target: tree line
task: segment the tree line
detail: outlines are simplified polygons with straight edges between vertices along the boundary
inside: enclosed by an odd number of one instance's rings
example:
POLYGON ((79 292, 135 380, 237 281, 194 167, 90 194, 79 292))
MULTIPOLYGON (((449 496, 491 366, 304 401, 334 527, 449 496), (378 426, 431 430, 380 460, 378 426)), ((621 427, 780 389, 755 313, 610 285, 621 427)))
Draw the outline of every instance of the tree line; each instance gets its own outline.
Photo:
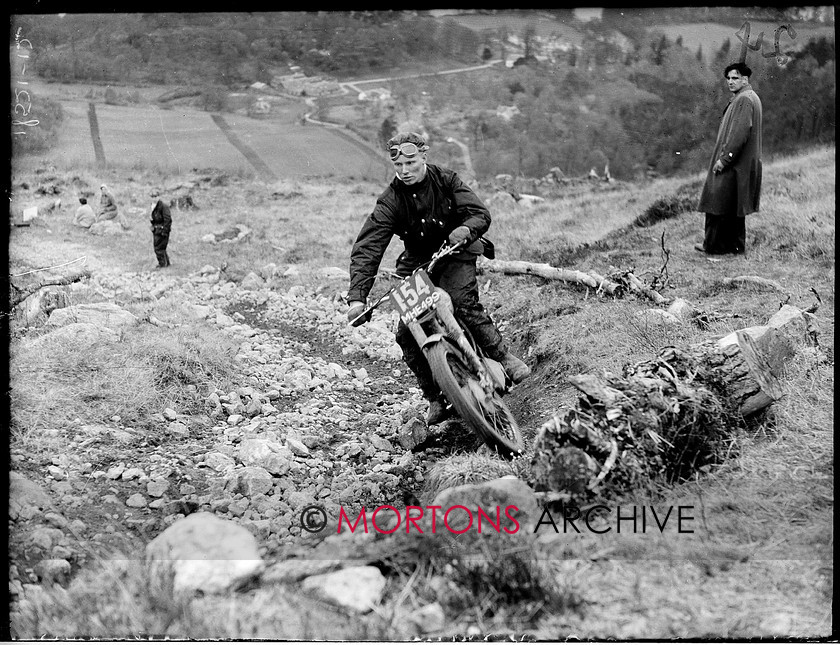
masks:
MULTIPOLYGON (((756 19, 780 20, 791 18, 783 10, 771 8, 708 8, 681 7, 665 10, 605 10, 602 19, 578 24, 569 10, 554 10, 557 17, 583 32, 583 44, 550 61, 537 60, 534 27, 522 29, 526 55, 511 69, 499 68, 486 72, 477 83, 452 77, 402 84, 394 99, 406 110, 427 101, 437 113, 455 109, 460 115, 479 175, 510 173, 541 177, 555 167, 572 176, 608 166, 613 177, 628 178, 651 172, 666 174, 696 171, 707 164, 719 120, 729 96, 721 72, 737 55, 738 42, 725 41, 718 51, 694 51, 650 27, 655 23, 713 20, 739 24, 747 14, 756 19), (515 106, 518 112, 510 119, 498 115, 497 106, 515 106)), ((419 12, 385 11, 328 12, 87 14, 15 16, 12 23, 34 43, 31 65, 38 75, 48 80, 117 83, 172 83, 233 89, 257 81, 269 82, 276 71, 296 64, 310 74, 328 74, 341 78, 368 72, 385 73, 407 62, 474 64, 500 53, 499 37, 512 33, 509 29, 480 32, 419 12)), ((834 142, 835 58, 833 37, 807 41, 784 66, 753 51, 747 61, 754 70, 753 85, 763 100, 765 150, 778 153, 791 152, 801 145, 834 142)))

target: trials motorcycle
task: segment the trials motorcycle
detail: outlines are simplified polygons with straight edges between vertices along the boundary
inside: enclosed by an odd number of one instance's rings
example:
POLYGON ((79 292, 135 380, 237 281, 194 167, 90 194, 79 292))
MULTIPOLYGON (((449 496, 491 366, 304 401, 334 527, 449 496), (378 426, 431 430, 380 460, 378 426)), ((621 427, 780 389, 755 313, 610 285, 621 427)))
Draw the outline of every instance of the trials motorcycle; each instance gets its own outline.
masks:
POLYGON ((512 459, 524 454, 524 442, 517 422, 503 398, 513 383, 500 363, 487 356, 476 343, 465 325, 461 324, 455 315, 451 298, 445 290, 433 284, 429 275, 439 261, 460 249, 463 244, 453 245, 446 243, 427 262, 417 268, 356 317, 350 324, 369 319, 371 312, 385 302, 390 302, 421 348, 438 386, 464 422, 492 449, 505 458, 512 459))

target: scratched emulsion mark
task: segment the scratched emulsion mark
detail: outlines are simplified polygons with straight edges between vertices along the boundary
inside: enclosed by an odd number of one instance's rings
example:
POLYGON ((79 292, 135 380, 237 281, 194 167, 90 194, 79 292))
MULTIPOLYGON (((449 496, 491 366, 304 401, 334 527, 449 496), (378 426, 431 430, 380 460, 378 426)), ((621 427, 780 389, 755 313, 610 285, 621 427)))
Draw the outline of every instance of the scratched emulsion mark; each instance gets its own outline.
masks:
POLYGON ((88 111, 88 115, 97 166, 104 167, 106 166, 106 162, 104 150, 101 139, 94 102, 89 102, 88 111))
POLYGON ((739 62, 745 63, 748 50, 761 51, 763 58, 770 58, 775 57, 778 65, 783 66, 787 64, 792 58, 780 51, 780 36, 782 31, 785 31, 792 40, 796 38, 796 34, 795 30, 791 24, 784 24, 779 26, 775 31, 775 47, 773 52, 764 52, 762 48, 764 32, 759 32, 754 43, 750 43, 750 25, 749 21, 745 21, 735 35, 740 40, 741 44, 739 62))
POLYGON ((240 152, 265 180, 270 181, 276 181, 278 178, 258 155, 234 133, 222 116, 218 114, 211 114, 211 118, 225 135, 233 146, 240 152))
MULTIPOLYGON (((20 87, 13 87, 14 97, 12 127, 13 125, 12 135, 17 136, 25 136, 28 132, 27 128, 38 127, 40 120, 33 118, 29 118, 32 107, 31 95, 27 89, 20 87)), ((15 33, 16 51, 15 57, 20 59, 21 66, 19 70, 10 70, 19 72, 15 81, 15 86, 28 86, 30 82, 23 80, 26 76, 26 64, 34 48, 29 38, 21 38, 22 28, 18 27, 15 33)))

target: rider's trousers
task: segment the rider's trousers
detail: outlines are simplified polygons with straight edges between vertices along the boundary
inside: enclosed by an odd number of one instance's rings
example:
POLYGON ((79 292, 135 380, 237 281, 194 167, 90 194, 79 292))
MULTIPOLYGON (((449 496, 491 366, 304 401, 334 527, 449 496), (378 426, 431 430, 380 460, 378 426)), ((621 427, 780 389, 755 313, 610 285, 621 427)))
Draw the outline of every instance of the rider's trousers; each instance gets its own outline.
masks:
MULTIPOLYGON (((450 258, 432 273, 431 278, 433 283, 447 291, 453 302, 456 316, 467 327, 479 346, 493 359, 500 360, 506 351, 500 333, 479 300, 478 286, 476 276, 476 259, 473 257, 468 259, 450 258)), ((419 387, 426 399, 431 400, 439 397, 441 392, 434 380, 427 362, 415 340, 406 326, 400 322, 396 331, 396 340, 402 349, 404 360, 417 378, 419 387)))

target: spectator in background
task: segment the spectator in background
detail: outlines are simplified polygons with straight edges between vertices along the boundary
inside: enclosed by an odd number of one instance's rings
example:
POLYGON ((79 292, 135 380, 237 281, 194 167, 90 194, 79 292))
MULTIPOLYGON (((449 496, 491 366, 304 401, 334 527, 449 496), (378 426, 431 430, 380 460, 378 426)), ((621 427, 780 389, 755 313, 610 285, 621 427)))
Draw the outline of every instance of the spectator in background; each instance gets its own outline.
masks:
POLYGON ((743 62, 728 65, 724 72, 731 98, 723 114, 709 170, 697 210, 705 213, 705 232, 703 244, 694 245, 697 250, 708 254, 745 253, 745 216, 759 210, 760 193, 762 180, 762 103, 750 85, 751 69, 743 62))
POLYGON ((73 220, 73 225, 88 229, 96 220, 96 215, 91 206, 87 203, 87 199, 84 197, 80 197, 79 201, 81 205, 78 207, 73 220))
POLYGON ((101 190, 100 207, 97 216, 97 221, 112 220, 117 218, 118 214, 118 210, 116 202, 108 187, 103 183, 100 188, 101 190))
MULTIPOLYGON (((170 266, 170 262, 167 251, 172 222, 170 208, 159 198, 151 211, 151 229, 153 233, 153 248, 158 261, 158 268, 165 268, 170 266)), ((158 197, 158 193, 152 193, 153 198, 158 197)))

